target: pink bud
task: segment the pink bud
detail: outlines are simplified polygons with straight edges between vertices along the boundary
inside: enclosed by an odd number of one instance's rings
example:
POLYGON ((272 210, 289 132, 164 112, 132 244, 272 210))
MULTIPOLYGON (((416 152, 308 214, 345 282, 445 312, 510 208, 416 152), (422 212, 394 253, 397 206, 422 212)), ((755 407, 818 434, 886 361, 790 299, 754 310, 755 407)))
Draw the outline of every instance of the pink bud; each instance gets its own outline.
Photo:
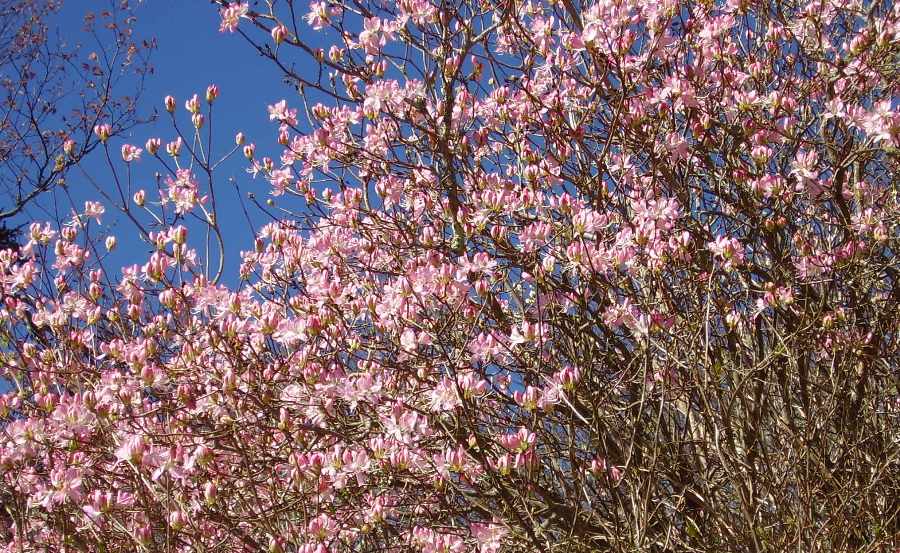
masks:
POLYGON ((146 141, 145 145, 145 149, 147 150, 150 155, 156 155, 161 145, 161 140, 158 138, 151 138, 146 141))
POLYGON ((288 30, 282 23, 272 28, 271 33, 272 38, 276 45, 277 45, 284 41, 287 36, 288 30))
POLYGON ((283 553, 283 538, 271 536, 269 539, 269 541, 267 549, 268 553, 283 553))
POLYGON ((235 143, 238 147, 243 145, 245 141, 245 137, 243 133, 242 132, 238 132, 235 136, 235 143))
POLYGON ((174 97, 169 95, 164 98, 164 104, 166 109, 169 113, 173 113, 175 109, 176 105, 176 101, 174 97))
POLYGON ((172 229, 171 234, 172 238, 176 244, 184 244, 186 240, 187 232, 186 227, 180 225, 172 229))
POLYGON ((203 127, 205 120, 204 116, 199 113, 195 113, 192 117, 192 122, 195 128, 199 129, 203 127))
POLYGON ((475 289, 479 296, 485 296, 489 289, 489 283, 484 279, 479 279, 475 284, 475 289))
POLYGON ((170 512, 169 519, 169 524, 173 530, 177 531, 183 528, 187 523, 187 518, 184 512, 180 510, 170 512))
POLYGON ((195 114, 199 113, 200 109, 200 104, 198 95, 194 94, 190 99, 185 102, 185 109, 191 113, 195 114))
POLYGON ((145 203, 145 191, 142 189, 136 192, 133 197, 134 203, 140 207, 143 207, 145 203))
POLYGON ((213 103, 219 94, 219 89, 217 85, 211 83, 208 87, 206 91, 206 99, 207 103, 213 103))
POLYGON ((139 160, 142 150, 139 148, 130 144, 123 144, 121 148, 121 153, 123 161, 128 163, 139 160))
POLYGON ((214 482, 210 481, 205 484, 204 489, 204 498, 206 502, 210 504, 214 503, 218 492, 217 487, 214 482))
POLYGON ((102 288, 96 283, 91 283, 89 286, 89 296, 92 300, 96 301, 98 299, 102 296, 102 288))
POLYGON ((248 160, 252 160, 254 157, 255 150, 255 146, 254 144, 250 144, 246 146, 244 146, 243 151, 244 155, 248 160))
POLYGON ((182 144, 182 140, 180 137, 175 140, 167 144, 166 149, 167 152, 170 156, 175 157, 179 155, 182 144))
POLYGON ((69 156, 73 156, 76 145, 75 140, 68 139, 64 142, 63 147, 64 153, 69 156))
POLYGON ((101 142, 105 143, 108 139, 111 133, 111 129, 110 125, 106 124, 103 124, 94 126, 94 132, 99 138, 101 142))

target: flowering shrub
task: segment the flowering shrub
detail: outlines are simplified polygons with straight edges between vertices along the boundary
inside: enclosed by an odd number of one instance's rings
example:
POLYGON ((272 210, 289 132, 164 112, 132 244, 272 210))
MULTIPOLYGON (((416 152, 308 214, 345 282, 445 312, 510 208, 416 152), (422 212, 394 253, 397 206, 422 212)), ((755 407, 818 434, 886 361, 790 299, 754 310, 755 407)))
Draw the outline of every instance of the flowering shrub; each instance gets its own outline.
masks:
POLYGON ((868 1, 764 2, 455 2, 274 3, 263 12, 245 2, 221 2, 221 32, 240 33, 304 92, 267 109, 283 151, 264 155, 242 135, 218 158, 203 128, 211 120, 216 87, 184 104, 194 131, 184 132, 175 98, 164 100, 175 130, 163 152, 160 139, 120 147, 123 161, 110 164, 114 187, 58 228, 36 222, 21 253, 1 253, 3 372, 15 387, 0 399, 0 491, 8 551, 255 551, 318 553, 348 551, 871 551, 897 544, 900 522, 898 311, 900 304, 898 157, 900 145, 900 7, 868 1), (215 172, 222 159, 242 153, 253 175, 271 182, 271 215, 238 267, 228 267, 206 240, 221 243, 215 172), (129 219, 155 251, 113 281, 91 222, 115 210, 129 219), (131 164, 157 163, 166 174, 158 193, 131 190, 131 164), (226 270, 238 272, 242 285, 231 289, 219 281, 226 270), (204 234, 185 227, 187 215, 206 222, 204 234), (320 70, 295 72, 298 58, 320 70))

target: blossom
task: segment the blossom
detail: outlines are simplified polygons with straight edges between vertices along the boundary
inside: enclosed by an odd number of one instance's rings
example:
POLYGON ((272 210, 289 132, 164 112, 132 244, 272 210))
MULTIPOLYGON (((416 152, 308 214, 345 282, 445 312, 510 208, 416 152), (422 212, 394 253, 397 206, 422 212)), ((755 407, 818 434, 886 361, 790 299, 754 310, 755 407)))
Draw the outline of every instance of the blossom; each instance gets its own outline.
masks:
POLYGON ((325 1, 318 2, 310 3, 310 11, 306 17, 308 24, 316 30, 319 30, 330 23, 328 10, 325 1))
POLYGON ((140 463, 146 450, 146 446, 141 436, 132 436, 122 441, 121 445, 115 454, 118 459, 136 464, 140 463))
POLYGON ((107 141, 111 134, 111 126, 108 124, 99 124, 94 127, 94 132, 103 144, 107 141))
POLYGON ((269 117, 270 121, 278 121, 293 126, 297 124, 297 109, 292 108, 288 108, 286 100, 281 100, 275 104, 268 106, 269 117))
POLYGON ((123 161, 127 163, 139 160, 142 152, 141 148, 128 144, 123 144, 121 148, 121 153, 123 161))
POLYGON ((100 225, 100 217, 104 214, 105 210, 104 206, 98 202, 90 201, 86 201, 85 206, 84 213, 86 217, 93 218, 100 225))
POLYGON ((744 262, 744 247, 736 238, 721 236, 707 244, 707 249, 715 255, 719 259, 724 261, 724 268, 729 269, 744 262))
POLYGON ((166 180, 167 187, 162 198, 164 204, 170 202, 174 203, 176 212, 180 214, 186 213, 193 209, 197 203, 205 201, 205 196, 201 197, 197 183, 194 179, 194 176, 189 169, 179 169, 174 179, 170 177, 166 180))
POLYGON ((288 28, 282 24, 279 24, 274 26, 270 32, 272 38, 276 45, 281 44, 286 38, 288 34, 288 28))
POLYGON ((43 493, 43 497, 40 503, 43 507, 51 511, 57 506, 69 501, 76 503, 81 501, 82 497, 82 472, 76 468, 72 467, 68 468, 61 466, 52 470, 50 477, 50 481, 51 487, 43 493))
POLYGON ((219 28, 220 32, 227 32, 232 33, 237 30, 240 19, 247 16, 249 9, 248 2, 235 2, 220 10, 221 23, 219 28))
POLYGON ((477 540, 479 548, 479 553, 498 553, 502 545, 502 540, 509 533, 501 524, 495 523, 475 523, 471 524, 470 529, 471 533, 477 540))

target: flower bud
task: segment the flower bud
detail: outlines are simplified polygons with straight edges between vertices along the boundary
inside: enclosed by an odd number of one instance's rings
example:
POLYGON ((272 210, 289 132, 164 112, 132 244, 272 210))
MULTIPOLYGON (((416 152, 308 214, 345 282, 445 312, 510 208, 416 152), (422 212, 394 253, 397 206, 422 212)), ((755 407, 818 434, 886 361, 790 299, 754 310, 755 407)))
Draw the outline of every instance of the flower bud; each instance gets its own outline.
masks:
POLYGON ((124 162, 129 163, 140 159, 141 149, 135 146, 128 144, 123 144, 121 148, 121 155, 124 162))
POLYGON ((161 140, 158 138, 149 138, 145 144, 145 148, 150 155, 156 155, 158 151, 161 146, 161 140))
POLYGON ((218 491, 215 482, 210 481, 205 484, 204 489, 204 497, 205 501, 209 504, 213 504, 217 496, 218 491))
POLYGON ((107 251, 113 251, 115 248, 117 244, 117 238, 114 236, 108 236, 105 240, 105 246, 107 251))
POLYGON ((252 160, 254 158, 255 148, 255 144, 250 144, 245 146, 244 145, 243 151, 244 155, 248 160, 252 160))
POLYGON ((272 28, 271 33, 272 38, 276 45, 277 45, 284 41, 287 36, 288 30, 282 23, 272 28))
POLYGON ((136 205, 140 207, 143 207, 145 203, 145 191, 142 189, 136 192, 133 197, 133 200, 136 205))
POLYGON ((165 97, 164 102, 165 108, 169 113, 173 113, 175 111, 176 103, 174 96, 169 95, 165 97))
POLYGON ((195 128, 199 129, 203 127, 205 120, 204 116, 199 113, 195 113, 192 117, 192 122, 195 128))
POLYGON ((99 138, 102 143, 106 142, 110 136, 111 132, 111 127, 107 124, 102 124, 94 126, 94 132, 99 138))
POLYGON ((167 144, 166 149, 167 153, 172 157, 176 157, 179 155, 182 144, 181 138, 180 137, 175 140, 167 144))
POLYGON ((238 132, 235 136, 235 143, 238 147, 239 146, 243 145, 245 142, 245 137, 243 133, 242 132, 238 132))
POLYGON ((71 157, 73 156, 76 145, 75 141, 71 139, 67 139, 63 145, 63 149, 65 154, 71 157))
POLYGON ((283 540, 284 539, 272 536, 269 539, 267 550, 268 553, 283 553, 283 540))
POLYGON ((207 103, 213 103, 219 94, 219 89, 217 85, 212 84, 207 87, 206 94, 206 99, 207 103))
POLYGON ((200 109, 200 104, 199 99, 197 94, 194 94, 190 99, 185 102, 185 109, 191 113, 195 114, 199 113, 200 109))
POLYGON ((88 288, 88 294, 91 300, 96 301, 101 297, 102 293, 102 289, 99 284, 95 283, 91 283, 88 288))
POLYGON ((180 510, 170 512, 169 519, 169 524, 173 530, 177 531, 183 528, 187 523, 187 518, 184 512, 180 510))
POLYGON ((176 244, 184 244, 186 240, 187 232, 186 227, 180 225, 172 229, 172 238, 176 244))

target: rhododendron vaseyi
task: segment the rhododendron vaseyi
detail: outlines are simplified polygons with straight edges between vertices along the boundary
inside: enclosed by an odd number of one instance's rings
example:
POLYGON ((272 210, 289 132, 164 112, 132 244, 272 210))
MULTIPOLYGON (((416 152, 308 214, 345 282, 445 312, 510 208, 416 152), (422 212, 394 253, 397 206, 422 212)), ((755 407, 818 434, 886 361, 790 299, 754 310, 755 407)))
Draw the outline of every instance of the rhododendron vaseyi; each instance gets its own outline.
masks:
MULTIPOLYGON (((16 387, 0 403, 6 421, 0 453, 10 552, 69 548, 164 551, 683 551, 877 550, 895 543, 900 527, 894 497, 900 486, 897 383, 898 281, 897 110, 900 9, 871 3, 455 3, 400 0, 395 6, 315 3, 254 12, 247 3, 221 2, 222 30, 240 30, 305 92, 267 107, 282 152, 257 153, 242 137, 222 158, 246 156, 251 175, 263 174, 283 218, 264 224, 237 269, 223 264, 215 199, 218 158, 199 146, 205 136, 171 136, 169 153, 194 160, 167 172, 159 202, 140 194, 130 205, 105 204, 124 212, 154 251, 113 281, 100 265, 90 225, 36 226, 22 256, 2 254, 4 370, 16 387), (293 73, 291 60, 304 58, 322 71, 293 73), (181 222, 190 213, 208 224, 201 235, 181 222), (245 281, 235 289, 219 283, 230 268, 245 281)), ((191 99, 179 117, 212 117, 209 106, 191 99)), ((225 89, 216 109, 229 109, 225 89)))

